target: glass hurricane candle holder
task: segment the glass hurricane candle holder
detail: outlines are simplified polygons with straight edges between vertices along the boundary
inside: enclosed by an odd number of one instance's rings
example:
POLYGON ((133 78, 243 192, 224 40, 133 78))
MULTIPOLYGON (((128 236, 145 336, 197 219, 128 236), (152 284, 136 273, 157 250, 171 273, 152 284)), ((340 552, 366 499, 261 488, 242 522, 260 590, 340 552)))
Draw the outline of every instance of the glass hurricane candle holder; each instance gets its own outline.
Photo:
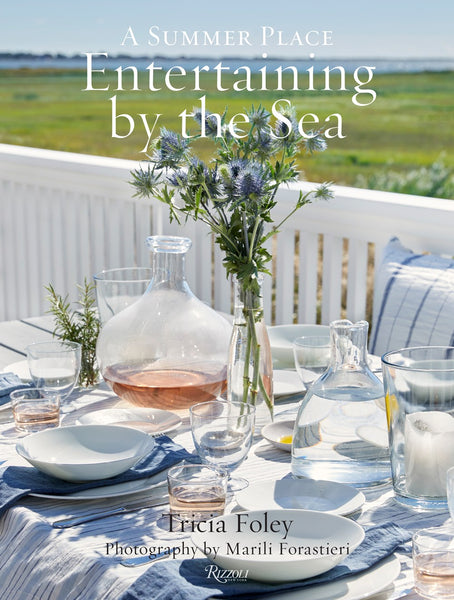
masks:
POLYGON ((447 509, 446 484, 448 469, 454 466, 454 347, 414 347, 387 353, 382 357, 387 417, 389 432, 393 485, 397 501, 419 509, 447 509))

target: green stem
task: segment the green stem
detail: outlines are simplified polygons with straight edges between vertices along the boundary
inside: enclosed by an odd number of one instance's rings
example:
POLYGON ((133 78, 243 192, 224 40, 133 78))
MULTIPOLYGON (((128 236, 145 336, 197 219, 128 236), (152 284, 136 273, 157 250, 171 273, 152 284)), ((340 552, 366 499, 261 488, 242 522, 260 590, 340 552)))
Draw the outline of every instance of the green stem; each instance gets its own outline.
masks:
POLYGON ((246 333, 247 337, 245 357, 244 358, 243 381, 243 402, 246 403, 248 398, 250 384, 249 373, 250 358, 251 348, 251 337, 249 332, 248 326, 246 322, 246 333))
POLYGON ((248 258, 249 262, 251 262, 254 248, 255 246, 255 240, 258 228, 260 223, 260 219, 256 218, 253 231, 252 233, 250 245, 249 254, 248 258))
POLYGON ((296 205, 290 213, 278 224, 272 227, 274 232, 278 232, 282 225, 302 206, 311 202, 310 195, 310 191, 303 196, 301 196, 296 205))
POLYGON ((254 352, 254 366, 253 379, 251 389, 251 403, 255 406, 256 404, 259 386, 258 387, 258 382, 260 374, 259 363, 260 365, 260 346, 258 343, 254 352))
MULTIPOLYGON (((246 316, 247 318, 247 327, 248 345, 250 349, 248 353, 248 359, 252 349, 254 354, 253 377, 253 381, 251 389, 252 403, 255 404, 259 389, 262 392, 265 402, 271 413, 273 408, 272 402, 264 384, 262 375, 260 373, 260 361, 261 347, 258 341, 255 327, 256 323, 254 307, 248 307, 246 316)), ((245 298, 245 309, 247 300, 245 298)))
MULTIPOLYGON (((246 216, 245 212, 243 210, 242 214, 243 230, 245 242, 246 253, 248 253, 250 258, 249 242, 248 237, 248 232, 246 216)), ((251 247, 252 249, 252 245, 251 243, 251 247)))

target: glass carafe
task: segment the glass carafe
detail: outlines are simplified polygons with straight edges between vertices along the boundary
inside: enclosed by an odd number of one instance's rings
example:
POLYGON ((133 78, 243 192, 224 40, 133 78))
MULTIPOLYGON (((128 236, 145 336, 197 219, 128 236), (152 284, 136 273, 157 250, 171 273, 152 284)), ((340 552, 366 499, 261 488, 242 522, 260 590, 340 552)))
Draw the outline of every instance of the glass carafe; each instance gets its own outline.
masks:
POLYGON ((365 320, 354 323, 347 320, 338 320, 330 323, 331 355, 329 367, 309 389, 299 408, 293 436, 292 453, 292 472, 294 476, 328 480, 361 486, 369 486, 383 483, 390 479, 390 468, 386 416, 383 395, 383 385, 369 368, 367 358, 367 340, 368 324, 365 320))
POLYGON ((98 338, 97 353, 101 374, 116 394, 134 405, 174 410, 187 408, 196 403, 214 399, 226 389, 226 374, 231 325, 226 319, 195 297, 185 280, 184 263, 185 255, 191 246, 191 241, 187 238, 163 236, 153 236, 146 239, 153 256, 153 277, 145 294, 136 302, 114 316, 104 325, 98 338))

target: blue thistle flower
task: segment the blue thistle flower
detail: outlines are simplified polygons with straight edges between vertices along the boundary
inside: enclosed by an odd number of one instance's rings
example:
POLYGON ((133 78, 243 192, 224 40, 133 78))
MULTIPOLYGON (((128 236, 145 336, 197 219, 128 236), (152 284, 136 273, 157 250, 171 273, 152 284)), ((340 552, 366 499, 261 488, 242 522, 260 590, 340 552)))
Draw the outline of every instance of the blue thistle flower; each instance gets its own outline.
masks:
POLYGON ((291 127, 284 121, 280 120, 275 124, 274 131, 275 137, 280 141, 285 143, 286 141, 289 142, 294 140, 297 132, 298 132, 298 125, 295 119, 290 117, 286 115, 288 119, 291 123, 291 127))
POLYGON ((310 137, 304 139, 304 144, 306 151, 310 153, 317 152, 322 152, 326 150, 327 146, 326 139, 322 136, 321 132, 309 132, 310 137))
POLYGON ((283 148, 288 151, 295 148, 295 145, 300 141, 301 137, 298 130, 298 124, 294 107, 284 107, 280 106, 279 111, 282 116, 285 117, 286 121, 282 120, 278 120, 274 126, 274 130, 272 134, 275 139, 275 144, 277 148, 283 148))
MULTIPOLYGON (((218 135, 218 120, 216 115, 205 110, 205 132, 208 137, 214 137, 218 135)), ((193 117, 196 122, 200 125, 202 124, 202 111, 198 108, 193 108, 193 117)), ((222 133, 222 118, 221 120, 221 135, 222 133)))
POLYGON ((256 150, 257 158, 266 160, 268 157, 274 153, 275 141, 272 137, 270 133, 265 130, 254 132, 254 137, 256 144, 256 150))
POLYGON ((195 156, 191 156, 189 160, 189 171, 187 181, 189 186, 196 187, 202 186, 202 193, 213 199, 218 197, 223 194, 222 179, 218 171, 217 166, 210 169, 205 163, 195 156))
POLYGON ((259 166, 252 164, 249 168, 241 173, 238 179, 238 191, 243 198, 261 198, 265 194, 266 183, 262 169, 259 166))
POLYGON ((267 110, 260 105, 256 110, 253 105, 247 113, 250 123, 255 126, 259 130, 264 130, 268 125, 269 119, 271 115, 267 110))
POLYGON ((201 169, 202 171, 206 170, 206 166, 205 163, 196 156, 191 156, 189 159, 189 164, 191 169, 201 169))
POLYGON ((222 196, 223 192, 222 178, 221 177, 216 166, 216 168, 211 170, 207 169, 206 176, 206 185, 210 198, 216 198, 222 196))
POLYGON ((160 174, 155 172, 154 168, 151 168, 149 163, 145 171, 142 166, 140 169, 131 171, 133 179, 131 183, 136 189, 135 196, 146 198, 153 194, 156 187, 160 182, 160 174))
POLYGON ((334 198, 334 193, 330 187, 331 183, 332 182, 324 182, 317 187, 313 194, 313 198, 316 200, 329 200, 334 198))
POLYGON ((240 174, 246 167, 248 163, 246 159, 235 158, 230 161, 227 166, 228 168, 229 173, 232 178, 237 178, 240 174))
POLYGON ((163 168, 167 167, 174 168, 178 167, 187 155, 189 148, 189 140, 183 138, 178 134, 162 127, 158 144, 152 159, 156 164, 158 168, 163 168))
POLYGON ((186 185, 188 181, 188 177, 187 172, 182 169, 179 169, 174 171, 169 175, 167 177, 167 182, 171 185, 176 187, 186 185))

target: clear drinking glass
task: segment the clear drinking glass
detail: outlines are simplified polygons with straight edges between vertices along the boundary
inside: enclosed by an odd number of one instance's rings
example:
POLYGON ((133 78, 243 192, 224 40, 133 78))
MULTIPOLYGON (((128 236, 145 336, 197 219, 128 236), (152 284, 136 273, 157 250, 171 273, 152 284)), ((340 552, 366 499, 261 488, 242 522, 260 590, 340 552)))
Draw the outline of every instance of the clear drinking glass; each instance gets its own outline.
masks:
POLYGON ((423 597, 431 600, 454 599, 454 533, 452 528, 440 527, 420 530, 413 535, 413 559, 415 590, 423 597))
MULTIPOLYGON (((196 404, 190 408, 191 429, 195 448, 203 462, 225 469, 229 474, 243 462, 247 455, 252 443, 255 421, 255 407, 249 404, 217 400, 196 404)), ((233 491, 241 489, 248 485, 247 479, 239 478, 229 478, 229 488, 233 491)))
POLYGON ((59 426, 60 416, 60 401, 59 397, 44 397, 41 390, 37 388, 26 388, 12 391, 10 396, 16 431, 30 433, 40 431, 45 429, 59 426))
POLYGON ((175 516, 181 519, 203 520, 224 514, 228 476, 228 472, 209 465, 202 465, 182 464, 169 469, 167 477, 168 484, 170 512, 175 516))
POLYGON ((94 275, 93 278, 95 282, 97 303, 101 324, 103 325, 113 316, 141 298, 145 292, 153 276, 153 269, 150 267, 128 267, 104 270, 94 275))
POLYGON ((447 510, 446 484, 448 469, 454 466, 454 347, 434 346, 407 348, 387 353, 382 357, 386 406, 389 434, 393 483, 396 500, 417 509, 447 510))
POLYGON ((330 338, 329 333, 323 336, 303 336, 296 338, 293 342, 293 351, 296 370, 301 380, 307 389, 327 368, 330 360, 330 338))
POLYGON ((75 342, 61 341, 52 341, 32 344, 26 348, 28 364, 31 376, 36 387, 40 389, 42 393, 46 398, 64 400, 72 391, 78 380, 81 364, 81 345, 75 342))

